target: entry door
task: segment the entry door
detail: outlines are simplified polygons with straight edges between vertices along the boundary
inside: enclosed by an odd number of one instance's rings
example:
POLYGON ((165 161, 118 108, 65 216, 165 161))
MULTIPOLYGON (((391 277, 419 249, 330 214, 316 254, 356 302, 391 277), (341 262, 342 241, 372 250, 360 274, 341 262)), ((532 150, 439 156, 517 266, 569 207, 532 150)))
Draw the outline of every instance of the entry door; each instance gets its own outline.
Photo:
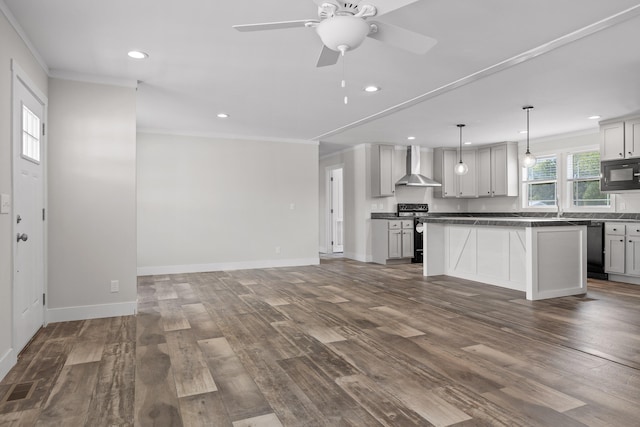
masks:
POLYGON ((344 234, 343 225, 344 224, 343 217, 344 210, 343 205, 343 169, 335 169, 331 171, 331 206, 332 248, 333 253, 339 253, 343 252, 343 238, 344 234))
POLYGON ((29 88, 23 77, 14 70, 13 89, 13 208, 14 236, 13 240, 14 250, 14 347, 17 352, 21 351, 44 323, 44 306, 43 302, 44 284, 44 154, 44 100, 39 99, 29 88))

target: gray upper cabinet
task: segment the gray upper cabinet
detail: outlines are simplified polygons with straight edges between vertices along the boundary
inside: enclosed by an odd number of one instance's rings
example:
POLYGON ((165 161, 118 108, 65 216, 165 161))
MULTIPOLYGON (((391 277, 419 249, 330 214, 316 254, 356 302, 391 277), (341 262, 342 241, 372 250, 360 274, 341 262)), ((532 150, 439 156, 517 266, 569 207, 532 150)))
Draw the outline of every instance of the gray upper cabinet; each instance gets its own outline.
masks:
POLYGON ((448 149, 438 148, 434 150, 434 179, 442 184, 442 187, 434 187, 434 195, 438 197, 449 198, 476 198, 478 189, 477 184, 476 150, 463 150, 462 154, 462 158, 469 168, 467 174, 460 176, 455 174, 454 167, 459 161, 458 149, 448 149))
POLYGON ((640 117, 628 117, 630 118, 617 119, 600 122, 600 148, 601 160, 610 160, 640 157, 640 117))
POLYGON ((394 146, 390 145, 372 145, 371 155, 372 163, 371 168, 372 186, 372 197, 389 197, 395 195, 395 188, 393 164, 394 160, 394 146))
POLYGON ((463 150, 462 159, 469 167, 468 173, 459 177, 453 171, 455 164, 460 160, 456 149, 439 148, 434 150, 434 178, 442 183, 442 188, 434 190, 434 195, 443 198, 449 197, 468 198, 506 196, 518 196, 518 155, 517 142, 507 142, 485 146, 481 148, 463 150))

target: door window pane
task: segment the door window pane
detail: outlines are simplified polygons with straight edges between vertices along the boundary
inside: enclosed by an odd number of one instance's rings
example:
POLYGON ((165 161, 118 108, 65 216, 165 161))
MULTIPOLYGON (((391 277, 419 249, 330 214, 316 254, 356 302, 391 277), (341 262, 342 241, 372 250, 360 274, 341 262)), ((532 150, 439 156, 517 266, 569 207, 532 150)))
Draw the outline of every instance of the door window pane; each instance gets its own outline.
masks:
POLYGON ((40 118, 25 106, 23 104, 22 115, 22 157, 37 163, 40 163, 40 118))

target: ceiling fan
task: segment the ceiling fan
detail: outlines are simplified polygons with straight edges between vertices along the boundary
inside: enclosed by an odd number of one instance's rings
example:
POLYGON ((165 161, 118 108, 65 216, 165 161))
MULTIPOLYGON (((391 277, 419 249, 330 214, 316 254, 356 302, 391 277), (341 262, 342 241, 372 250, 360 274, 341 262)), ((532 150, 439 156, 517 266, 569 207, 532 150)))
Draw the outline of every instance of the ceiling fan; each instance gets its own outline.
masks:
POLYGON ((321 67, 336 64, 340 56, 347 51, 355 49, 368 37, 417 54, 424 54, 437 43, 435 39, 403 28, 377 21, 369 21, 368 18, 377 17, 413 3, 419 0, 368 0, 349 2, 345 2, 334 0, 311 0, 318 5, 318 19, 309 19, 240 25, 232 26, 239 31, 257 31, 300 27, 315 28, 324 45, 317 63, 317 67, 321 67))

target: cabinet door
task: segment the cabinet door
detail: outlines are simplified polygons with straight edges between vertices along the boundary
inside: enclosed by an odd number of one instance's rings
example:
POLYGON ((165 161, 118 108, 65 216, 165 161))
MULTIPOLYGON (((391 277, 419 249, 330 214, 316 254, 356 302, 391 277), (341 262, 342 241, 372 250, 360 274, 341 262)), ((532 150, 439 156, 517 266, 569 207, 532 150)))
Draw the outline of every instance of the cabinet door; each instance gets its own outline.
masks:
POLYGON ((499 146, 491 147, 491 196, 506 196, 508 192, 507 149, 506 145, 504 146, 499 146))
POLYGON ((612 273, 625 274, 625 237, 618 235, 605 235, 605 264, 604 268, 606 272, 612 273))
POLYGON ((405 258, 414 256, 414 247, 413 234, 413 230, 402 229, 402 257, 405 258))
POLYGON ((637 276, 640 276, 640 237, 632 236, 626 236, 626 255, 625 274, 637 276))
POLYGON ((626 121, 624 126, 625 130, 624 144, 625 152, 625 157, 628 158, 640 157, 640 118, 635 119, 626 121))
POLYGON ((600 148, 601 160, 610 160, 624 158, 625 135, 624 122, 611 123, 600 127, 600 148))
POLYGON ((477 149, 476 167, 477 171, 477 175, 478 197, 491 197, 491 149, 489 148, 477 149))
POLYGON ((395 258, 402 258, 402 230, 398 229, 399 230, 388 230, 388 259, 395 258))
POLYGON ((463 151, 462 159, 467 164, 468 168, 467 174, 458 177, 458 197, 478 197, 477 173, 476 160, 476 150, 469 150, 467 151, 463 151))
POLYGON ((455 164, 458 162, 457 153, 455 150, 444 150, 443 152, 442 193, 442 197, 457 197, 458 191, 457 179, 458 177, 454 171, 455 164))
POLYGON ((393 180, 393 162, 394 146, 379 146, 380 154, 380 160, 379 164, 380 172, 380 196, 391 196, 394 194, 395 186, 393 180))

